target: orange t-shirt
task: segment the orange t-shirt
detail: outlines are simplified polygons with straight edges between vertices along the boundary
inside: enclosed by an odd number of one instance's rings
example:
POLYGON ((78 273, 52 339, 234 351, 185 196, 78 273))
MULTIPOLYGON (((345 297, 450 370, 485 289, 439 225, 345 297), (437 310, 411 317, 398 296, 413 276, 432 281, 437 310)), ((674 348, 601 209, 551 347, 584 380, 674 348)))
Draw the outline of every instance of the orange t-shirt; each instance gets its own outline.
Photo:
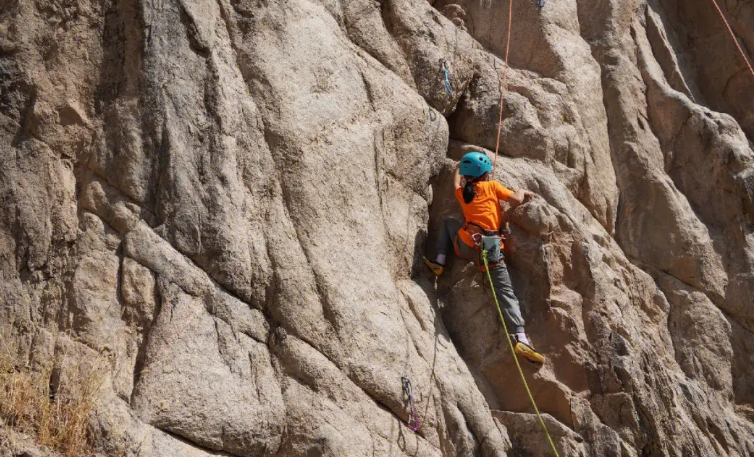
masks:
MULTIPOLYGON (((510 196, 514 194, 513 191, 494 181, 483 181, 474 184, 475 194, 474 198, 470 203, 466 204, 463 198, 463 187, 456 189, 455 195, 461 206, 464 217, 466 221, 476 224, 486 230, 492 231, 496 231, 500 229, 502 220, 502 210, 499 203, 499 200, 509 201, 510 196)), ((469 233, 464 230, 460 230, 459 235, 466 244, 473 246, 474 244, 469 233)))

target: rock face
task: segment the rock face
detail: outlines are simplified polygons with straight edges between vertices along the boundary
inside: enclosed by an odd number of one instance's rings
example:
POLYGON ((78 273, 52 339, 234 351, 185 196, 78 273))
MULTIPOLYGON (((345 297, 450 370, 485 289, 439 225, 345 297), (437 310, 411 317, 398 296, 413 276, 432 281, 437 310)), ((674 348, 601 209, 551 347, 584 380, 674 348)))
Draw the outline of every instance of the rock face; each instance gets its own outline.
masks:
MULTIPOLYGON (((153 456, 457 456, 539 456, 551 453, 520 382, 491 299, 476 266, 457 260, 438 281, 420 263, 444 217, 461 216, 452 195, 452 169, 464 151, 494 149, 507 29, 507 3, 470 0, 317 1, 181 0, 0 1, 0 315, 31 365, 43 354, 59 354, 79 362, 105 355, 109 364, 91 421, 98 450, 104 455, 153 456), (406 426, 410 407, 400 378, 410 379, 421 430, 415 434, 406 426)), ((514 1, 510 65, 496 178, 508 187, 532 189, 540 197, 507 213, 516 249, 507 260, 533 342, 549 358, 542 368, 523 367, 561 456, 754 456, 754 84, 711 3, 670 0, 552 0, 539 10, 532 1, 514 1)), ((749 56, 754 48, 754 3, 750 0, 718 0, 749 56)))

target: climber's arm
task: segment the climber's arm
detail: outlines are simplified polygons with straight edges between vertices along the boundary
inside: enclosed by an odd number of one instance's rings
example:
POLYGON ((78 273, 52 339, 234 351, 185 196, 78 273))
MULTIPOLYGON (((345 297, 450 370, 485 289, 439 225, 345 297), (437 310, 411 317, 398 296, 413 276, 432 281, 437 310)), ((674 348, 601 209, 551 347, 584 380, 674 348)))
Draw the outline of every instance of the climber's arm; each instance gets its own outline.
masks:
POLYGON ((534 198, 535 194, 529 191, 521 189, 514 193, 508 197, 507 201, 514 206, 517 206, 526 202, 534 198))
POLYGON ((515 192, 512 190, 505 187, 501 184, 497 182, 493 182, 493 187, 499 200, 505 201, 515 207, 530 200, 535 197, 536 194, 522 189, 515 192))

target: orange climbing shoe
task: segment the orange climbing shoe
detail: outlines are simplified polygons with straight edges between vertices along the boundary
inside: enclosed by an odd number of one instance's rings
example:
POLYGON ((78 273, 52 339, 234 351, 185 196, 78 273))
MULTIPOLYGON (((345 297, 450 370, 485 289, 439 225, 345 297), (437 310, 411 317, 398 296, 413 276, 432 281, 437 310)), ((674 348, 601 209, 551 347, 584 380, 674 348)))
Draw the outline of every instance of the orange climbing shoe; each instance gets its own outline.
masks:
POLYGON ((439 275, 438 276, 442 274, 444 270, 444 265, 437 262, 424 257, 424 261, 425 263, 435 275, 439 275))
POLYGON ((532 362, 540 364, 544 362, 544 356, 537 352, 533 347, 528 344, 519 341, 515 341, 514 337, 514 349, 517 354, 523 357, 532 362))

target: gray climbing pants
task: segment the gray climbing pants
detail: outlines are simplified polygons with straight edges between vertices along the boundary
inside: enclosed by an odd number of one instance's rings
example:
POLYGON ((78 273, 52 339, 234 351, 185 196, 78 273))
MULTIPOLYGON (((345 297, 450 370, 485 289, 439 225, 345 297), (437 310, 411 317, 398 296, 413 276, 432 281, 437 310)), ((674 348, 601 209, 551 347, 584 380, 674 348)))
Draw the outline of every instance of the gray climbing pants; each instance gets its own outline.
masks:
MULTIPOLYGON (((488 264, 496 264, 489 269, 493 287, 500 305, 509 333, 523 333, 525 323, 521 314, 519 302, 514 292, 503 254, 500 250, 500 237, 490 237, 484 236, 482 244, 488 252, 488 264)), ((454 251, 454 245, 463 257, 470 258, 475 255, 479 264, 483 266, 483 261, 481 257, 481 251, 478 247, 469 246, 458 237, 458 232, 464 224, 456 219, 446 219, 443 223, 436 245, 437 253, 447 255, 454 251)))

